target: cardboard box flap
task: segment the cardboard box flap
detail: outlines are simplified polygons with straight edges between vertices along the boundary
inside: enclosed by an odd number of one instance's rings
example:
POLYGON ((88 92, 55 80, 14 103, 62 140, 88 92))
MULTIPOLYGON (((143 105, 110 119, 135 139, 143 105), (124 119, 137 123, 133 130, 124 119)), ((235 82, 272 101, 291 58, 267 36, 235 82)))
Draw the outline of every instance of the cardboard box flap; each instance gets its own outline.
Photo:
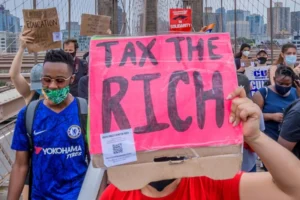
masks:
MULTIPOLYGON (((109 179, 115 186, 124 191, 131 190, 141 189, 149 183, 155 181, 177 178, 205 176, 219 180, 232 178, 240 170, 242 158, 241 145, 231 145, 233 146, 215 147, 187 148, 181 149, 163 150, 157 151, 141 152, 137 153, 137 162, 127 164, 119 166, 108 168, 108 175, 109 179), (183 156, 187 158, 187 160, 175 162, 154 162, 154 158, 167 157, 176 157, 179 156, 183 156), (222 170, 218 170, 220 166, 222 166, 222 170)), ((103 161, 103 155, 93 155, 93 163, 94 167, 105 167, 103 161)))
MULTIPOLYGON (((187 158, 191 158, 215 156, 221 155, 240 154, 242 146, 240 145, 229 145, 231 146, 213 147, 203 147, 193 148, 171 149, 167 149, 165 150, 153 151, 137 152, 137 160, 138 161, 129 163, 126 165, 131 165, 139 163, 139 164, 153 162, 155 158, 166 157, 172 157, 183 156, 187 158)), ((93 166, 96 168, 106 168, 106 167, 103 160, 103 155, 101 154, 96 154, 98 155, 93 155, 93 166)))
POLYGON ((213 156, 186 160, 179 164, 170 164, 170 162, 150 163, 145 163, 108 168, 108 175, 109 179, 116 187, 122 191, 135 190, 141 189, 151 182, 155 181, 171 179, 176 178, 191 177, 195 177, 206 176, 216 180, 227 179, 233 178, 240 170, 242 157, 242 154, 230 154, 232 155, 213 156), (223 168, 220 171, 220 166, 223 168))

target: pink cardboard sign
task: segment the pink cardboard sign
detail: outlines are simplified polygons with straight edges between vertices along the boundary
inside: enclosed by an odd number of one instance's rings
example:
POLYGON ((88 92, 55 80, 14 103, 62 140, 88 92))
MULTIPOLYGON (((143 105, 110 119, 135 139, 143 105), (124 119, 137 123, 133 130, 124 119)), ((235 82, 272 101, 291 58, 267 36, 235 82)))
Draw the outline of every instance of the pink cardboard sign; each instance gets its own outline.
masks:
POLYGON ((181 34, 179 35, 167 35, 140 37, 92 39, 90 46, 90 149, 92 154, 102 153, 100 134, 109 133, 121 130, 132 129, 136 151, 143 151, 176 148, 183 148, 207 146, 224 146, 243 143, 241 128, 233 128, 228 121, 231 102, 225 100, 237 85, 237 77, 229 34, 181 34))

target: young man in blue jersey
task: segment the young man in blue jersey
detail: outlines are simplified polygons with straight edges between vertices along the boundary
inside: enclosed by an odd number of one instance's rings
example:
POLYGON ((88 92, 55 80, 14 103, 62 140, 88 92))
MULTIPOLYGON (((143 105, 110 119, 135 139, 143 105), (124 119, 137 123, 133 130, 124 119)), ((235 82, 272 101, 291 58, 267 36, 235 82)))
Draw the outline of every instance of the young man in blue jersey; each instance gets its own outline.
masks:
POLYGON ((27 172, 31 163, 32 165, 32 173, 31 196, 31 200, 50 199, 62 200, 69 199, 77 199, 82 185, 87 168, 85 145, 83 130, 80 123, 78 100, 69 93, 69 87, 74 79, 73 71, 74 61, 71 55, 61 50, 51 50, 46 55, 43 68, 42 82, 45 99, 40 101, 37 105, 32 126, 31 141, 28 136, 25 123, 26 107, 19 112, 16 124, 12 145, 12 149, 16 150, 16 159, 11 173, 8 194, 8 200, 15 200, 19 199, 23 188, 27 172), (32 153, 30 153, 30 142, 32 142, 32 153))

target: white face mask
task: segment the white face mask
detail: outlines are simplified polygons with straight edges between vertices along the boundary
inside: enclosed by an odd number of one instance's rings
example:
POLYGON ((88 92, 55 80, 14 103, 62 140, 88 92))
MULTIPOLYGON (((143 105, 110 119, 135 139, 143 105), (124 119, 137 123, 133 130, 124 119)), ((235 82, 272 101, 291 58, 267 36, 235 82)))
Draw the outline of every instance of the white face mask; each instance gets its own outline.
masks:
POLYGON ((243 55, 247 57, 249 56, 250 52, 251 51, 243 51, 243 55))

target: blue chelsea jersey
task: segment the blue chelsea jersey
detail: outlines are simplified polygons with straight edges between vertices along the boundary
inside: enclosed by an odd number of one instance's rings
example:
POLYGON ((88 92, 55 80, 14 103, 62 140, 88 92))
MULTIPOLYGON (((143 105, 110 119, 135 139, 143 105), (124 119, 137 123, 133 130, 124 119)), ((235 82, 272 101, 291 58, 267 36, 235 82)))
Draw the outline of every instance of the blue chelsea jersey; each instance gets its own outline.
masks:
MULTIPOLYGON (((36 111, 35 117, 32 130, 33 143, 32 168, 33 173, 32 192, 32 199, 35 200, 45 199, 68 200, 72 200, 77 199, 82 185, 87 168, 85 146, 82 130, 80 126, 79 113, 77 101, 75 100, 67 107, 59 113, 57 113, 45 106, 43 102, 40 103, 36 111)), ((25 107, 18 114, 12 145, 12 149, 19 151, 29 151, 29 140, 26 134, 25 119, 25 107)))

